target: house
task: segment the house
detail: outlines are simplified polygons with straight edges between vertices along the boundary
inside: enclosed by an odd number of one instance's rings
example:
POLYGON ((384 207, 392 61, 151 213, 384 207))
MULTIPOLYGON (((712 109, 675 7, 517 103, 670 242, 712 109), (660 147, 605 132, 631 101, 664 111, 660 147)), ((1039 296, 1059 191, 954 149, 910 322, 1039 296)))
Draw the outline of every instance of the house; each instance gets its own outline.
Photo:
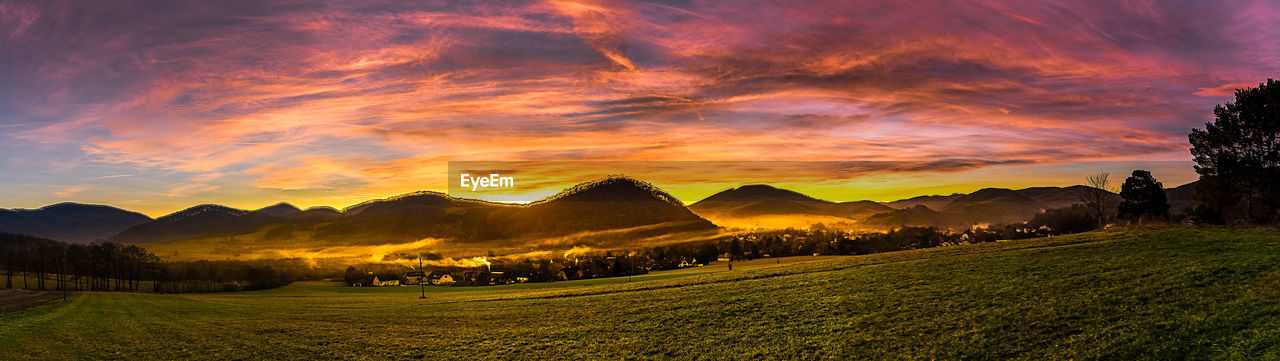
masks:
POLYGON ((415 270, 406 273, 400 278, 404 280, 403 283, 407 285, 417 285, 421 282, 426 284, 427 280, 425 273, 423 271, 415 270))
POLYGON ((434 271, 427 275, 427 282, 433 285, 450 285, 456 282, 453 277, 450 273, 443 271, 434 271))
POLYGON ((488 284, 493 285, 499 285, 511 283, 508 277, 503 271, 492 271, 489 276, 488 284))
POLYGON ((680 263, 676 266, 679 268, 683 268, 696 266, 698 261, 694 258, 682 258, 680 263))
POLYGON ((381 280, 378 276, 373 276, 371 280, 369 280, 368 285, 375 287, 396 286, 400 286, 400 280, 398 279, 381 280))
POLYGON ((400 279, 393 274, 374 274, 373 272, 369 272, 363 279, 358 282, 354 282, 350 285, 353 287, 375 287, 396 286, 400 286, 400 279))

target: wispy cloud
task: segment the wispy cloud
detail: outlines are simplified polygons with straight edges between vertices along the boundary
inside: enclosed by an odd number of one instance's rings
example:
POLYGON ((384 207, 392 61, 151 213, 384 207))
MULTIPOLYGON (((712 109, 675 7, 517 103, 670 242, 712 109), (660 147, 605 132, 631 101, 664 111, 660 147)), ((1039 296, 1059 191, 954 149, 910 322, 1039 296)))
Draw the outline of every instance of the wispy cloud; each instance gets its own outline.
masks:
MULTIPOLYGON (((1209 119, 1211 107, 1235 87, 1260 82, 1280 68, 1280 30, 1270 25, 1280 14, 1274 2, 1248 1, 1235 5, 1156 1, 1121 3, 955 1, 692 2, 684 3, 557 0, 519 3, 478 1, 443 5, 413 1, 182 4, 0 1, 0 67, 0 128, 7 139, 73 156, 78 165, 106 164, 143 170, 228 176, 175 184, 168 196, 238 194, 250 191, 382 194, 442 187, 445 160, 591 159, 596 160, 773 160, 880 161, 919 165, 959 158, 996 161, 972 167, 1000 167, 1003 162, 1062 163, 1107 160, 1187 160, 1185 132, 1209 119)), ((0 163, 5 171, 39 171, 0 163)))

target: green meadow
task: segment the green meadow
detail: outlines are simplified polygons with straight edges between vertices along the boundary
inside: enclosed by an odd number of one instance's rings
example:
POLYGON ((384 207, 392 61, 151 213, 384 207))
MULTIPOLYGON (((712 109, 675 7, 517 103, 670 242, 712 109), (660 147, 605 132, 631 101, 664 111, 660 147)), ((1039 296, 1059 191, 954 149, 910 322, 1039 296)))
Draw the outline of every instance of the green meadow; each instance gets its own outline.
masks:
POLYGON ((0 360, 117 359, 356 359, 935 359, 1280 359, 1280 232, 1270 229, 1172 227, 1103 231, 1067 236, 846 257, 799 257, 736 262, 732 271, 723 264, 623 278, 485 287, 428 287, 426 299, 419 299, 418 287, 350 288, 335 282, 300 282, 280 289, 234 293, 166 295, 138 293, 79 293, 71 298, 0 315, 0 360))

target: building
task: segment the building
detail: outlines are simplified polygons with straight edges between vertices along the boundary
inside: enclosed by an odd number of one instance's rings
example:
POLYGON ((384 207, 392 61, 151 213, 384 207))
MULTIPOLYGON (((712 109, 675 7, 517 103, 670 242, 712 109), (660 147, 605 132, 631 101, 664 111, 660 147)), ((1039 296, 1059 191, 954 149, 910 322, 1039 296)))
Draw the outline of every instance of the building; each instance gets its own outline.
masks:
POLYGON ((372 280, 369 283, 369 285, 374 287, 397 286, 401 285, 399 279, 382 280, 377 276, 373 276, 372 280))
POLYGON ((416 285, 420 283, 418 282, 426 283, 428 282, 427 278, 424 272, 416 270, 405 273, 401 278, 405 281, 403 283, 407 285, 416 285))
POLYGON ((693 267, 698 265, 696 259, 694 258, 682 258, 680 263, 676 266, 679 268, 693 267))
POLYGON ((400 279, 394 277, 394 275, 376 275, 371 272, 362 280, 360 282, 352 283, 351 286, 356 287, 377 287, 396 286, 400 286, 400 279), (382 277, 386 277, 385 281, 382 277))
POLYGON ((501 285, 511 283, 509 276, 503 271, 493 271, 489 273, 489 277, 488 284, 493 285, 501 285))
POLYGON ((450 285, 456 282, 453 277, 450 273, 443 271, 434 271, 427 275, 427 282, 433 285, 450 285))

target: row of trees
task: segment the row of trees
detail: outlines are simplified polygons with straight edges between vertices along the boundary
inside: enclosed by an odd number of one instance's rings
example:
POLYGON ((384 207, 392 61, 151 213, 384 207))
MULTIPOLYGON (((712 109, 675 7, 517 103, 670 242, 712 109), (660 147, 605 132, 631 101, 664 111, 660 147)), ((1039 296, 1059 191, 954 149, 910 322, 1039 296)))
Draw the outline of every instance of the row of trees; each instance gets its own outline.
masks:
POLYGON ((171 293, 249 290, 276 287, 293 281, 294 275, 274 270, 271 266, 229 261, 213 262, 208 261, 175 263, 162 261, 159 257, 138 246, 107 242, 90 244, 72 244, 23 235, 0 233, 0 269, 4 270, 5 288, 18 288, 40 290, 111 291, 146 291, 171 293))
POLYGON ((21 288, 47 290, 51 288, 61 290, 138 290, 143 283, 158 278, 161 262, 158 257, 137 246, 112 243, 101 243, 85 245, 63 243, 24 235, 0 234, 0 261, 5 272, 5 288, 14 288, 15 275, 21 277, 21 288))
POLYGON ((1051 210, 1057 212, 1088 212, 1094 220, 1091 225, 1094 229, 1108 224, 1111 219, 1111 210, 1115 209, 1115 218, 1127 222, 1140 224, 1149 221, 1166 221, 1170 219, 1168 199, 1163 183, 1159 181, 1147 170, 1134 170, 1121 186, 1118 203, 1111 200, 1113 196, 1107 171, 1087 177, 1088 186, 1082 191, 1080 209, 1075 208, 1051 210))

